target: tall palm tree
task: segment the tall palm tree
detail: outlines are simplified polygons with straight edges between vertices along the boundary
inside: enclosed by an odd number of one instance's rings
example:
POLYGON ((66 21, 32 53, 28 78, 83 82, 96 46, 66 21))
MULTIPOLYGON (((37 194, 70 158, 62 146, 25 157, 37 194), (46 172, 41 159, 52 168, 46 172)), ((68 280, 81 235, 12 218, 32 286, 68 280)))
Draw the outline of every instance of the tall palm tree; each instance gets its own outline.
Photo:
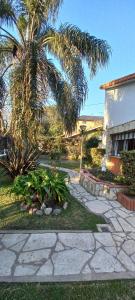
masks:
POLYGON ((106 65, 108 61, 110 53, 110 48, 106 41, 97 38, 86 32, 82 32, 78 27, 67 24, 61 25, 58 30, 53 27, 55 23, 59 9, 64 0, 0 0, 0 58, 1 66, 5 65, 5 70, 1 72, 0 85, 0 99, 1 103, 4 94, 2 90, 4 87, 4 77, 6 73, 9 75, 10 83, 10 94, 12 102, 12 113, 11 130, 15 137, 27 137, 32 141, 34 140, 38 129, 39 119, 37 112, 43 106, 39 104, 44 102, 49 98, 53 98, 57 105, 58 111, 63 121, 66 130, 70 132, 74 129, 76 121, 87 94, 87 80, 86 82, 83 66, 83 62, 87 63, 89 67, 91 75, 95 75, 98 68, 106 65), (61 68, 57 69, 57 64, 50 59, 50 55, 59 61, 61 68), (18 32, 15 34, 12 32, 18 32))

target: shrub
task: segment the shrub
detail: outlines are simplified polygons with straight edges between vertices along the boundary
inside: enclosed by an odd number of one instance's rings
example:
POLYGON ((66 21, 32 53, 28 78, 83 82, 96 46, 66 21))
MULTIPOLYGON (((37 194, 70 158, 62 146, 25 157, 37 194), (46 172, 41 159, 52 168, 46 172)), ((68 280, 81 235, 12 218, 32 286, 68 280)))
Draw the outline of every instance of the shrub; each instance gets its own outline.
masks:
POLYGON ((67 198, 69 194, 69 191, 66 185, 65 180, 67 179, 67 175, 64 173, 60 173, 56 171, 47 169, 45 170, 41 168, 31 171, 26 175, 19 176, 15 179, 12 191, 13 192, 17 195, 23 196, 24 197, 27 204, 37 203, 37 205, 41 204, 42 202, 59 204, 64 202, 67 198))
POLYGON ((92 158, 92 164, 95 166, 101 166, 101 162, 104 155, 105 154, 105 150, 103 149, 95 148, 91 148, 90 153, 90 154, 92 158))
POLYGON ((25 174, 30 170, 35 169, 37 166, 37 160, 39 157, 39 151, 36 149, 32 149, 34 148, 29 145, 28 145, 24 148, 17 148, 13 143, 8 151, 7 149, 6 155, 4 158, 0 160, 0 166, 2 166, 9 175, 13 178, 14 178, 19 175, 25 174))
POLYGON ((68 157, 73 160, 78 160, 80 155, 80 141, 72 141, 71 143, 70 141, 67 147, 68 157))
POLYGON ((134 195, 135 195, 135 150, 131 150, 133 151, 125 151, 121 152, 122 168, 122 173, 125 178, 127 184, 130 185, 128 192, 129 194, 134 195))

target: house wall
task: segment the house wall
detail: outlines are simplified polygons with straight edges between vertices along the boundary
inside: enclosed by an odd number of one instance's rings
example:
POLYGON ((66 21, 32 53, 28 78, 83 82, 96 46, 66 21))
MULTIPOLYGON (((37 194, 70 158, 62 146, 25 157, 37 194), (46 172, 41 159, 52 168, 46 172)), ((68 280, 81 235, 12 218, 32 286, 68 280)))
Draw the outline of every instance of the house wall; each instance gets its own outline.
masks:
POLYGON ((81 125, 85 125, 86 126, 86 130, 89 130, 95 128, 99 126, 102 126, 103 124, 103 120, 97 120, 87 121, 83 120, 85 121, 79 120, 77 122, 76 129, 74 133, 79 133, 80 131, 80 127, 81 125))
POLYGON ((107 164, 107 167, 112 173, 116 175, 120 175, 121 173, 121 167, 122 165, 120 157, 110 156, 109 156, 108 160, 106 166, 107 164))
POLYGON ((128 85, 125 85, 106 90, 105 95, 105 102, 104 121, 104 129, 113 127, 122 124, 126 123, 130 121, 135 120, 135 82, 131 83, 128 83, 128 85))

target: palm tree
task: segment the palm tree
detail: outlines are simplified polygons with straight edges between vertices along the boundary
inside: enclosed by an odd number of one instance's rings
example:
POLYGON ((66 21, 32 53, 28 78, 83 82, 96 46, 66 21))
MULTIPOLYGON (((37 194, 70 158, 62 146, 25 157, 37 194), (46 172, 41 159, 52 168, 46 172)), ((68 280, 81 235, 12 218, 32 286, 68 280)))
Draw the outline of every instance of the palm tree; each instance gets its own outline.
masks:
POLYGON ((11 131, 14 137, 21 140, 25 137, 34 142, 40 121, 37 113, 42 108, 42 104, 49 98, 53 98, 56 103, 58 111, 64 124, 66 130, 70 132, 74 129, 76 121, 87 94, 87 81, 86 81, 82 62, 86 62, 89 67, 91 76, 95 75, 98 68, 106 65, 108 61, 110 53, 110 48, 106 41, 97 38, 86 32, 82 32, 78 27, 67 24, 61 25, 58 30, 53 27, 55 23, 59 9, 64 0, 0 0, 0 66, 6 68, 1 72, 0 85, 0 99, 1 103, 4 94, 3 90, 5 86, 4 81, 5 74, 8 74, 10 81, 10 95, 12 103, 12 112, 11 131), (58 69, 56 65, 50 58, 50 55, 59 61, 61 68, 58 69))

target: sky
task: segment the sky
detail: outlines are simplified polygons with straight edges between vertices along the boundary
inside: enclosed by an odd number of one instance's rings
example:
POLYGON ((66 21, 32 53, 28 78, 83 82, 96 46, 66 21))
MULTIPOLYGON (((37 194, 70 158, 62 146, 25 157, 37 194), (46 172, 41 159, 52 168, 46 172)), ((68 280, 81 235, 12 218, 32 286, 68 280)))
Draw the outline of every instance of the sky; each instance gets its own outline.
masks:
POLYGON ((80 115, 103 115, 104 109, 104 99, 105 95, 104 91, 99 89, 99 86, 104 83, 135 72, 135 0, 69 0, 65 0, 60 10, 58 19, 57 26, 63 23, 67 22, 78 26, 81 30, 86 31, 98 38, 104 39, 108 42, 111 47, 112 53, 108 66, 104 68, 99 70, 96 76, 91 80, 89 75, 89 71, 87 67, 85 69, 87 75, 88 85, 89 90, 87 99, 83 108, 80 115))

